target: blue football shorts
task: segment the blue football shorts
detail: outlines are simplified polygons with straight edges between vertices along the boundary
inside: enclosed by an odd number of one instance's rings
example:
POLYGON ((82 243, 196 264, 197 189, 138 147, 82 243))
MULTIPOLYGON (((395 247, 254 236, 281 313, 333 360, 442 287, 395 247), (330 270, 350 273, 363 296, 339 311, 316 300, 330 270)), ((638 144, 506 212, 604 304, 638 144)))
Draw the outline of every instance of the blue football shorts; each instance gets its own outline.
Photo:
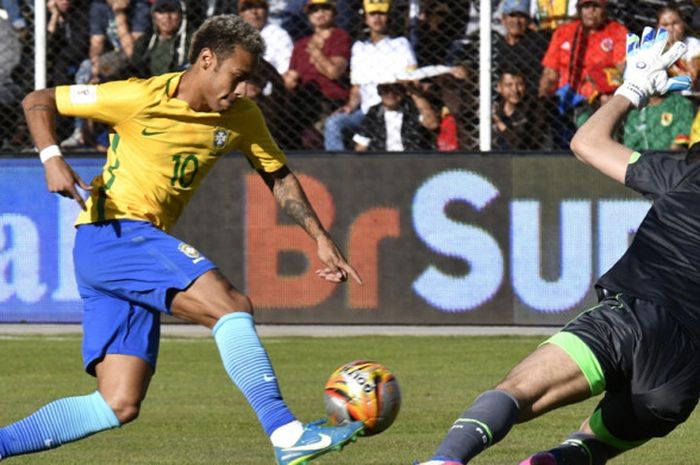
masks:
POLYGON ((77 228, 73 254, 77 284, 84 305, 83 326, 83 358, 85 370, 95 376, 95 365, 108 354, 130 355, 140 357, 155 369, 160 337, 160 313, 170 313, 170 303, 176 292, 185 289, 198 277, 216 266, 192 247, 145 221, 125 220, 114 220, 104 222, 81 225, 77 228))

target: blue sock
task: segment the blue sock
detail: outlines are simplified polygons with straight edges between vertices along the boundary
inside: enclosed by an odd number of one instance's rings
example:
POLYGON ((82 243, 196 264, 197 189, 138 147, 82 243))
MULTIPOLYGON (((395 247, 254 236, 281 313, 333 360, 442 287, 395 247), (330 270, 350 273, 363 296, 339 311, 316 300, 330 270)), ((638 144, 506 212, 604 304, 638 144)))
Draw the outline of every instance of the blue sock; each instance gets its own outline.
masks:
POLYGON ((253 318, 250 314, 242 312, 235 312, 222 317, 213 328, 214 337, 220 352, 225 369, 234 383, 242 392, 255 412, 266 433, 270 435, 275 429, 296 419, 283 400, 280 391, 271 363, 255 329, 253 318))
POLYGON ((67 443, 74 441, 104 430, 119 427, 120 423, 113 411, 97 390, 92 394, 84 396, 59 399, 46 405, 31 415, 10 425, 0 428, 0 458, 2 458, 55 448, 67 443))

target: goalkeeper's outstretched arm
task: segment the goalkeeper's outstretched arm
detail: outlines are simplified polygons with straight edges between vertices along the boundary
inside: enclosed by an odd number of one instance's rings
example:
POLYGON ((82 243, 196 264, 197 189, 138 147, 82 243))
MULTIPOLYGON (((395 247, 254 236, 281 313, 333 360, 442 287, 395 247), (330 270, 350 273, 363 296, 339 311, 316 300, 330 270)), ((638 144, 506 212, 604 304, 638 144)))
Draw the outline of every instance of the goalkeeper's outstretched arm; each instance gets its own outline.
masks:
POLYGON ((618 182, 624 183, 627 167, 633 151, 613 139, 612 135, 615 128, 632 108, 644 106, 651 95, 663 95, 669 92, 682 90, 690 88, 690 79, 686 76, 668 78, 667 69, 686 52, 686 46, 681 42, 677 42, 667 49, 668 32, 663 29, 655 30, 647 26, 643 31, 641 37, 634 34, 627 34, 625 82, 616 92, 614 97, 597 111, 576 134, 571 142, 571 148, 577 158, 592 166, 618 182))
POLYGON ((600 171, 604 174, 619 182, 624 183, 625 175, 630 157, 634 151, 614 140, 612 135, 619 124, 633 107, 632 103, 625 97, 617 95, 604 105, 577 131, 570 144, 571 149, 578 159, 600 171))

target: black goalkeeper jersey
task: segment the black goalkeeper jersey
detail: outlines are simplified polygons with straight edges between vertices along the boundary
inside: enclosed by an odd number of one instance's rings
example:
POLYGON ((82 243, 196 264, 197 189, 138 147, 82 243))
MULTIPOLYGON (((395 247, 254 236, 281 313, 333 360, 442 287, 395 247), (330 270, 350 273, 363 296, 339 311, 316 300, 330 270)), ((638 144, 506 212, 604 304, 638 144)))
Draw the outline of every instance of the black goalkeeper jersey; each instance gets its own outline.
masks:
POLYGON ((619 261, 597 281, 597 285, 614 292, 618 291, 662 304, 700 341, 700 163, 689 163, 666 154, 649 152, 644 154, 635 162, 629 165, 626 172, 625 184, 654 202, 639 228, 631 245, 619 261))

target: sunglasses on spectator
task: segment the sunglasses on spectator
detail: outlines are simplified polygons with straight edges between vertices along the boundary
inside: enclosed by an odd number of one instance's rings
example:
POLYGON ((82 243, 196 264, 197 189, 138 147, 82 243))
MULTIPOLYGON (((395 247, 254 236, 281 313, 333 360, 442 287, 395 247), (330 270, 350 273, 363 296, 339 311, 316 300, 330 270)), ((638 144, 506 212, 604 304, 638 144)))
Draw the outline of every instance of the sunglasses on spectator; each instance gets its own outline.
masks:
POLYGON ((314 13, 318 11, 329 11, 333 9, 334 8, 330 5, 326 4, 318 4, 314 5, 310 5, 307 9, 307 12, 310 14, 314 13))

